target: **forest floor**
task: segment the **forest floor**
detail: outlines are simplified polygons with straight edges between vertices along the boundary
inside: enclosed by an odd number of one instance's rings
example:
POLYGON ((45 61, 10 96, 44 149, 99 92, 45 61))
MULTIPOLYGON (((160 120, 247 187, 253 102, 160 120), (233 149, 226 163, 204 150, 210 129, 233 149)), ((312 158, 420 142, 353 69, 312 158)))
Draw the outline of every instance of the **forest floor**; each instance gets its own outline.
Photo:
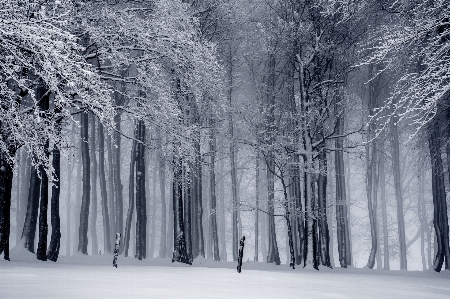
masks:
POLYGON ((450 275, 431 271, 391 271, 360 269, 321 268, 320 271, 298 268, 293 270, 284 265, 278 266, 264 263, 244 262, 240 275, 236 270, 236 263, 228 262, 215 262, 197 258, 192 266, 178 263, 171 263, 170 259, 157 258, 140 261, 134 258, 118 256, 118 269, 112 267, 112 255, 92 256, 84 256, 78 255, 70 257, 61 256, 56 263, 50 261, 44 262, 36 260, 34 255, 19 253, 12 250, 11 255, 11 262, 0 260, 0 299, 11 298, 110 298, 233 298, 258 299, 269 298, 273 299, 296 298, 409 298, 450 298, 450 275))

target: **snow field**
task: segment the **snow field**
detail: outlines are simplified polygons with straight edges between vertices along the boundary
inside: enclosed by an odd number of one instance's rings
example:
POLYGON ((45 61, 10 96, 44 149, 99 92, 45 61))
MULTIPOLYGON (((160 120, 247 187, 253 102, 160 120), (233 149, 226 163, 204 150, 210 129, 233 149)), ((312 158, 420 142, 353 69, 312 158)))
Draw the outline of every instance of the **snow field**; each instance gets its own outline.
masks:
POLYGON ((322 269, 320 271, 299 269, 292 270, 285 265, 278 266, 252 262, 243 262, 241 275, 236 272, 236 263, 221 263, 197 258, 192 266, 171 262, 169 258, 163 259, 158 258, 140 261, 130 257, 126 258, 119 256, 117 269, 112 267, 112 255, 94 256, 84 256, 78 255, 67 258, 62 256, 57 263, 36 261, 31 254, 16 260, 12 254, 12 262, 0 260, 0 298, 85 298, 216 298, 274 299, 291 298, 409 298, 450 298, 450 275, 436 273, 432 271, 420 272, 390 271, 359 269, 322 269))

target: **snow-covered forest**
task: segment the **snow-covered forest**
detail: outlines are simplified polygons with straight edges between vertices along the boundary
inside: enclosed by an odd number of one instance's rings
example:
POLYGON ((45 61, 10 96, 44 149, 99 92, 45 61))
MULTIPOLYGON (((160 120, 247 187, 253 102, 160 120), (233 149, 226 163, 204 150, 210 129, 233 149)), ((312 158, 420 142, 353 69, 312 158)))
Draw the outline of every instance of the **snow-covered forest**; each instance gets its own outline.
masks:
MULTIPOLYGON (((224 297, 274 297, 270 290, 271 276, 285 289, 311 287, 304 295, 309 298, 440 298, 446 293, 450 270, 450 250, 447 193, 450 189, 450 0, 107 0, 1 0, 0 5, 0 256, 0 298, 26 297, 28 280, 14 274, 46 273, 64 281, 64 271, 76 278, 91 270, 92 288, 99 277, 119 281, 131 273, 154 281, 165 277, 164 292, 152 290, 157 298, 194 297, 194 293, 184 293, 197 275, 208 293, 236 286, 232 293, 219 294, 224 297), (390 280, 392 288, 404 284, 404 292, 389 293, 382 285, 390 280), (261 291, 259 295, 239 284, 242 279, 261 291), (333 292, 342 287, 353 287, 356 293, 333 292), (240 261, 243 273, 230 272, 240 261), (111 268, 116 252, 118 268, 111 268)), ((70 293, 59 290, 58 296, 81 297, 83 285, 72 284, 70 293)), ((105 299, 128 289, 103 283, 105 299)), ((291 296, 292 289, 280 295, 291 296)))

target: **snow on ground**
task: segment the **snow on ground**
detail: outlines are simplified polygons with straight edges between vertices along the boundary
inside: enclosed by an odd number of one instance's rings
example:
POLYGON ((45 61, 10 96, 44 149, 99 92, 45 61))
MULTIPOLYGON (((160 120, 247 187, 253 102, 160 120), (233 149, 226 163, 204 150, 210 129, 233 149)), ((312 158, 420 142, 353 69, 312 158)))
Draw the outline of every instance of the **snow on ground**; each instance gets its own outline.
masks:
POLYGON ((33 255, 12 250, 11 255, 11 263, 0 259, 0 298, 81 298, 85 299, 92 298, 232 298, 260 299, 267 298, 275 299, 294 298, 409 298, 450 298, 450 275, 435 273, 434 271, 420 272, 390 271, 359 269, 322 269, 318 271, 297 268, 293 270, 284 265, 278 266, 252 262, 244 262, 241 274, 236 273, 236 263, 211 262, 203 259, 196 259, 193 266, 176 263, 172 264, 170 259, 152 259, 140 261, 130 257, 126 258, 119 256, 117 269, 112 267, 112 255, 92 256, 75 255, 69 258, 61 256, 57 263, 36 261, 33 255))

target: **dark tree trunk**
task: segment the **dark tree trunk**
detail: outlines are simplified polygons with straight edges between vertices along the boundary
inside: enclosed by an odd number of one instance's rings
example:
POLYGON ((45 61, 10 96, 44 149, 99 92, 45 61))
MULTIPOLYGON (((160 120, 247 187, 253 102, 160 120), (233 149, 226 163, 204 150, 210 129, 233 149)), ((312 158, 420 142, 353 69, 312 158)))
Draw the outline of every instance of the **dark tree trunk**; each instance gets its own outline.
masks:
POLYGON ((259 203, 260 181, 260 155, 258 150, 257 149, 256 158, 256 163, 255 168, 256 172, 255 177, 255 201, 256 205, 255 216, 255 244, 254 261, 258 262, 259 250, 259 203))
POLYGON ((398 232, 400 249, 400 270, 407 270, 407 252, 406 243, 405 228, 403 206, 403 199, 401 182, 400 167, 400 162, 399 157, 400 153, 399 146, 399 139, 397 127, 398 118, 399 117, 395 116, 391 119, 390 126, 392 137, 391 142, 392 158, 394 177, 395 193, 397 204, 397 212, 398 232))
MULTIPOLYGON (((137 157, 137 149, 136 151, 137 144, 136 140, 133 140, 131 154, 129 181, 129 206, 126 219, 125 226, 124 238, 123 243, 124 253, 125 257, 128 257, 128 253, 130 241, 130 235, 134 210, 135 200, 135 165, 137 157)), ((134 138, 137 139, 138 137, 138 131, 136 126, 134 134, 134 138)))
MULTIPOLYGON (((38 260, 46 261, 47 259, 46 253, 47 249, 48 223, 47 219, 48 199, 48 176, 43 166, 40 166, 40 170, 42 178, 41 182, 39 216, 39 237, 38 246, 36 254, 38 260)), ((40 88, 37 90, 41 89, 42 94, 40 108, 43 113, 49 109, 49 96, 46 89, 40 88)), ((44 150, 47 160, 49 156, 49 140, 46 140, 44 146, 44 150)))
POLYGON ((327 201, 326 197, 327 183, 327 158, 326 153, 323 149, 319 154, 319 164, 320 172, 318 176, 318 203, 319 213, 318 222, 319 228, 320 248, 321 264, 327 267, 331 267, 330 257, 329 250, 329 239, 330 239, 328 227, 327 212, 327 201))
MULTIPOLYGON (((146 229, 147 223, 147 218, 145 182, 145 174, 146 170, 145 165, 145 125, 143 121, 139 119, 138 124, 138 139, 139 141, 136 146, 137 151, 136 160, 136 212, 137 216, 136 227, 136 255, 135 257, 141 260, 146 258, 146 241, 147 233, 146 229)), ((152 258, 153 256, 153 252, 150 252, 152 258)))
POLYGON ((83 179, 82 198, 80 214, 79 236, 78 251, 83 254, 87 254, 88 240, 88 229, 90 197, 90 192, 91 188, 90 183, 90 160, 88 138, 88 113, 84 111, 81 115, 81 149, 82 153, 83 173, 83 179))
MULTIPOLYGON (((346 182, 344 165, 343 148, 343 138, 336 138, 335 143, 336 148, 335 155, 336 186, 336 212, 337 234, 338 249, 340 265, 342 268, 346 268, 351 265, 350 237, 349 232, 349 223, 348 218, 349 218, 347 206, 346 182)), ((336 121, 339 135, 344 134, 344 120, 342 116, 338 116, 336 121)), ((339 110, 336 103, 335 110, 336 115, 339 115, 339 110)))
POLYGON ((184 231, 183 210, 182 189, 183 191, 182 176, 182 162, 180 157, 174 157, 173 170, 173 204, 174 226, 174 249, 172 258, 172 262, 176 262, 175 261, 189 264, 191 263, 187 255, 186 248, 185 232, 184 231))
POLYGON ((241 273, 242 264, 243 256, 244 244, 245 240, 245 236, 242 236, 241 240, 240 241, 238 255, 238 261, 237 272, 240 273, 241 273))
MULTIPOLYGON (((9 247, 10 225, 10 218, 11 198, 13 175, 13 169, 10 164, 5 153, 0 152, 0 254, 4 254, 4 260, 10 260, 9 255, 9 247)), ((33 236, 33 245, 34 243, 34 234, 33 236)))
POLYGON ((38 169, 32 165, 31 168, 29 190, 28 195, 28 199, 27 210, 24 225, 22 236, 24 247, 28 249, 29 252, 35 253, 34 247, 35 241, 35 237, 37 221, 39 205, 39 200, 41 180, 39 177, 38 169))
POLYGON ((120 133, 121 128, 120 119, 120 115, 115 115, 115 122, 116 132, 114 132, 114 141, 115 143, 113 152, 114 154, 114 160, 113 164, 114 168, 114 173, 113 171, 114 179, 113 177, 115 192, 115 217, 116 225, 115 230, 123 235, 123 186, 121 180, 121 137, 120 133))
POLYGON ((210 199, 210 226, 211 236, 210 236, 212 243, 213 259, 216 261, 220 261, 219 249, 218 234, 217 226, 216 199, 216 190, 215 167, 216 140, 215 129, 215 125, 213 120, 211 118, 210 122, 211 130, 209 143, 210 157, 211 159, 209 167, 210 189, 211 198, 210 199))
POLYGON ((91 230, 92 248, 92 255, 98 255, 98 244, 97 229, 96 225, 97 221, 97 169, 96 146, 96 127, 95 122, 96 124, 95 116, 91 113, 91 146, 92 168, 92 194, 91 217, 91 227, 90 232, 91 230))
POLYGON ((381 139, 379 142, 380 146, 379 169, 380 183, 379 181, 380 187, 380 196, 382 212, 383 232, 383 251, 384 267, 383 265, 384 270, 390 270, 389 249, 388 223, 387 220, 387 206, 385 193, 385 187, 386 183, 385 176, 385 147, 384 140, 381 139))
POLYGON ((276 238, 274 208, 274 176, 273 172, 275 169, 275 164, 273 160, 273 157, 269 157, 267 161, 266 160, 267 166, 267 174, 268 196, 268 217, 269 221, 268 242, 268 248, 267 263, 274 263, 277 265, 281 264, 280 260, 277 242, 276 238))
POLYGON ((191 218, 191 198, 192 200, 191 191, 191 182, 189 178, 189 172, 187 172, 185 168, 184 170, 184 174, 183 179, 185 180, 185 184, 184 205, 184 228, 185 232, 186 250, 186 254, 188 259, 191 264, 193 259, 192 250, 192 241, 191 218))
POLYGON ((433 195, 434 217, 433 221, 434 225, 437 247, 437 251, 433 263, 433 269, 438 272, 440 272, 445 260, 445 268, 446 270, 450 268, 450 263, 449 232, 446 195, 445 190, 443 166, 441 155, 440 128, 439 119, 435 119, 432 123, 429 138, 429 143, 432 171, 432 191, 433 195))
MULTIPOLYGON (((108 160, 108 166, 109 178, 108 182, 109 198, 110 206, 109 204, 110 212, 110 240, 115 242, 117 230, 116 229, 116 207, 115 209, 116 201, 116 197, 114 185, 114 174, 115 168, 113 164, 114 159, 113 158, 114 152, 113 147, 114 147, 113 143, 113 139, 108 133, 107 138, 108 160)), ((115 243, 110 245, 115 246, 115 243)))
POLYGON ((159 254, 160 259, 166 257, 167 249, 166 228, 167 228, 166 213, 165 179, 165 157, 163 156, 162 141, 162 135, 160 130, 158 128, 157 133, 157 143, 158 141, 157 148, 158 146, 157 153, 157 158, 159 178, 160 191, 161 201, 161 236, 159 254))
POLYGON ((105 159, 104 154, 105 150, 104 137, 105 139, 103 125, 99 123, 99 171, 100 187, 102 202, 103 231, 104 239, 104 252, 111 252, 111 238, 110 217, 108 207, 108 197, 107 192, 106 185, 105 164, 104 166, 105 159))
MULTIPOLYGON (((47 250, 47 259, 56 262, 58 258, 59 254, 61 234, 60 229, 60 216, 59 211, 60 189, 61 184, 60 165, 60 151, 57 145, 54 145, 53 152, 53 158, 52 163, 55 173, 56 180, 53 183, 52 187, 51 208, 51 221, 52 231, 50 243, 49 247, 47 250)), ((61 128, 60 119, 56 124, 58 127, 58 134, 61 128)))

